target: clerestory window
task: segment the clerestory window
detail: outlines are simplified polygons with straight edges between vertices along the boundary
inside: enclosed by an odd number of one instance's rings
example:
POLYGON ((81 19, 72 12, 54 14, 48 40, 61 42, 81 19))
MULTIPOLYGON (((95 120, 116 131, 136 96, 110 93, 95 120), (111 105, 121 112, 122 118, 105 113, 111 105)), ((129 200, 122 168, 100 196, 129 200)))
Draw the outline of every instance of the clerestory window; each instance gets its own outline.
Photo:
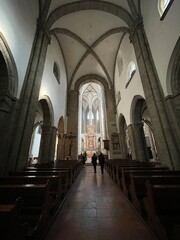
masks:
POLYGON ((60 72, 58 64, 55 62, 54 61, 53 72, 55 77, 58 83, 60 84, 60 72))
POLYGON ((127 89, 127 87, 132 79, 136 71, 136 66, 134 62, 132 61, 131 61, 128 66, 127 71, 127 82, 125 86, 127 89))
POLYGON ((158 10, 161 17, 160 21, 161 20, 163 20, 167 13, 171 5, 174 0, 158 0, 158 10))

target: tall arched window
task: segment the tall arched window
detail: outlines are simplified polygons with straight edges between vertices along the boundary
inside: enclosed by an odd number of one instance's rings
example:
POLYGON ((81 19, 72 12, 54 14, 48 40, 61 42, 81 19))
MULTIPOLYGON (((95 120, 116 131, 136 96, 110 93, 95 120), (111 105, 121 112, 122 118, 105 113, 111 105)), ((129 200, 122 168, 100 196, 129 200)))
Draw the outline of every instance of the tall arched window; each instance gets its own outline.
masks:
POLYGON ((60 70, 58 65, 55 61, 53 67, 53 72, 56 79, 59 84, 60 84, 60 70))
POLYGON ((128 66, 127 69, 127 82, 125 86, 127 89, 127 87, 132 79, 136 71, 136 64, 132 61, 131 61, 128 66))
POLYGON ((174 0, 158 0, 158 9, 160 16, 164 18, 164 17, 173 1, 174 0))

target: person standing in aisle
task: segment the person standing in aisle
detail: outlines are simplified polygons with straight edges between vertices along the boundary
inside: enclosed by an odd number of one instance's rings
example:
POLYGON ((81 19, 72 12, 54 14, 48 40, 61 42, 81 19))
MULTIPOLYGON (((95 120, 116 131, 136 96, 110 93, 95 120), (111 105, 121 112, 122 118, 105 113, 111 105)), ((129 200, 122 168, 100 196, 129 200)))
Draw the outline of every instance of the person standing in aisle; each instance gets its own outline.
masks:
POLYGON ((102 152, 101 151, 98 157, 99 161, 99 163, 101 168, 101 172, 103 175, 104 171, 104 166, 105 160, 104 156, 102 152))
POLYGON ((96 173, 97 159, 97 155, 94 153, 92 157, 92 161, 91 161, 94 168, 94 173, 96 173))

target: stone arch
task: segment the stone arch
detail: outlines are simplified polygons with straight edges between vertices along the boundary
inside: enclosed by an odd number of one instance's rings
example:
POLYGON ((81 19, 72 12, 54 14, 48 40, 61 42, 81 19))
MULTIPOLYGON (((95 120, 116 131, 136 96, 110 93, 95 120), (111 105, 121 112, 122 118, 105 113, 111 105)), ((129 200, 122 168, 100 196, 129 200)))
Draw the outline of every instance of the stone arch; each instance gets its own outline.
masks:
POLYGON ((141 122, 144 109, 145 108, 147 108, 145 102, 144 98, 139 95, 135 95, 137 96, 134 96, 133 101, 132 99, 131 110, 130 115, 131 123, 139 123, 141 122))
POLYGON ((54 127, 54 113, 52 104, 50 98, 47 96, 43 96, 39 99, 39 103, 41 104, 43 115, 43 120, 42 129, 40 146, 39 153, 39 161, 40 163, 44 163, 55 160, 54 159, 55 153, 56 140, 57 128, 54 127))
POLYGON ((126 132, 127 126, 125 118, 123 114, 120 114, 119 119, 119 126, 120 140, 121 156, 123 158, 127 158, 127 155, 129 151, 128 150, 127 141, 126 132))
POLYGON ((147 108, 146 101, 142 96, 135 96, 132 102, 131 109, 131 123, 132 121, 131 128, 131 138, 132 144, 134 148, 134 152, 138 159, 145 159, 143 160, 148 161, 151 159, 157 159, 157 153, 155 144, 153 131, 151 123, 149 112, 147 108))
POLYGON ((101 84, 106 90, 110 88, 110 87, 107 83, 107 81, 102 77, 98 75, 94 74, 87 74, 89 75, 85 75, 81 77, 77 80, 75 85, 74 88, 77 92, 78 91, 81 85, 86 83, 90 81, 93 82, 97 82, 101 84))
POLYGON ((143 126, 142 118, 145 104, 145 101, 143 97, 139 95, 135 95, 132 101, 131 108, 130 117, 131 123, 128 127, 128 134, 130 142, 130 144, 132 152, 132 158, 141 161, 146 161, 148 160, 148 156, 146 144, 144 131, 143 126))
POLYGON ((17 97, 18 85, 18 75, 16 65, 13 56, 7 43, 2 33, 0 31, 0 80, 1 78, 0 85, 0 93, 6 94, 11 96, 12 97, 17 97))
MULTIPOLYGON (((18 75, 16 65, 12 54, 7 42, 6 41, 2 33, 0 31, 0 147, 1 164, 1 168, 0 173, 4 174, 5 166, 7 165, 8 161, 8 152, 11 152, 11 150, 8 151, 8 147, 10 146, 11 138, 14 134, 13 131, 14 131, 13 127, 15 115, 17 110, 17 103, 18 81, 18 75)), ((14 155, 13 158, 14 160, 14 155)))
POLYGON ((168 109, 168 116, 171 122, 171 126, 173 126, 172 130, 175 136, 178 145, 179 145, 180 137, 180 38, 179 38, 175 46, 170 59, 167 72, 166 84, 167 88, 168 96, 166 96, 166 101, 168 109))
MULTIPOLYGON (((103 87, 104 91, 104 104, 105 102, 104 111, 105 119, 104 123, 105 129, 105 134, 104 139, 106 140, 109 138, 113 138, 113 134, 117 133, 116 113, 115 110, 115 99, 114 90, 110 88, 110 87, 104 78, 98 75, 93 74, 89 74, 81 77, 77 80, 73 90, 72 88, 70 95, 69 93, 68 106, 68 130, 74 132, 77 137, 78 135, 78 108, 79 90, 82 85, 91 81, 99 84, 103 87)), ((110 149, 111 150, 107 153, 109 154, 111 158, 116 158, 120 156, 116 154, 119 154, 119 148, 116 152, 115 148, 113 148, 113 144, 111 144, 110 149)), ((76 140, 76 144, 73 148, 78 148, 77 142, 76 140)))
POLYGON ((171 95, 175 96, 180 93, 180 38, 179 38, 175 46, 170 59, 167 72, 167 77, 166 81, 168 94, 171 95))
POLYGON ((64 128, 65 130, 64 123, 64 118, 65 117, 61 116, 58 122, 58 132, 64 134, 64 128))
POLYGON ((53 107, 51 101, 48 96, 42 96, 39 100, 40 103, 42 107, 43 113, 43 125, 49 126, 53 126, 54 124, 54 114, 53 107))
POLYGON ((91 158, 93 151, 100 152, 103 147, 103 140, 107 134, 106 127, 106 101, 104 84, 103 84, 105 80, 99 76, 95 75, 87 75, 80 78, 77 82, 76 87, 79 92, 78 100, 79 104, 78 111, 78 123, 79 127, 78 132, 78 154, 83 153, 81 152, 86 152, 88 157, 91 158), (93 93, 94 97, 92 102, 87 99, 86 96, 89 86, 93 93), (97 120, 97 116, 96 114, 98 110, 98 122, 97 120))
POLYGON ((60 18, 68 14, 76 12, 83 10, 97 10, 106 12, 114 15, 120 18, 127 24, 130 29, 133 27, 133 20, 131 16, 128 11, 127 11, 121 7, 111 3, 107 2, 95 1, 97 2, 92 1, 88 1, 84 2, 76 2, 65 5, 62 6, 54 10, 50 15, 47 21, 47 26, 49 30, 50 30, 53 24, 60 18))

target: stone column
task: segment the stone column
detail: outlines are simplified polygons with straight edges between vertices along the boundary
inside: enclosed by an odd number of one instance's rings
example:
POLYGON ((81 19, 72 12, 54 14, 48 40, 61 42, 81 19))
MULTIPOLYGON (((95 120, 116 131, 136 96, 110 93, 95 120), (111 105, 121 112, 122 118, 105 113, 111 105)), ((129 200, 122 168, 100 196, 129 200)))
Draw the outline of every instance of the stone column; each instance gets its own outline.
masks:
POLYGON ((68 115, 67 130, 67 134, 72 133, 73 136, 77 136, 73 140, 71 151, 71 158, 76 160, 78 156, 76 155, 78 155, 77 151, 78 147, 78 102, 79 92, 75 90, 71 90, 68 94, 68 115))
POLYGON ((120 139, 121 153, 121 157, 125 159, 126 157, 127 159, 127 151, 126 138, 126 134, 124 130, 120 130, 120 134, 118 135, 120 135, 120 139))
POLYGON ((143 128, 143 124, 141 123, 137 123, 133 124, 130 124, 128 127, 128 133, 130 138, 132 150, 132 158, 138 160, 142 162, 146 162, 148 159, 147 150, 144 133, 143 128))
POLYGON ((128 136, 128 141, 129 139, 128 144, 129 149, 130 147, 130 151, 128 151, 129 155, 130 153, 133 160, 137 160, 137 154, 135 145, 135 141, 133 131, 132 124, 131 124, 127 126, 128 136))
POLYGON ((59 160, 63 160, 64 158, 64 153, 63 155, 64 151, 64 143, 63 145, 64 141, 64 138, 63 133, 60 133, 58 136, 57 152, 57 154, 56 159, 59 160))
POLYGON ((50 39, 45 26, 42 22, 38 22, 36 33, 30 58, 29 63, 26 74, 23 87, 21 94, 19 108, 16 119, 17 119, 15 130, 14 139, 14 143, 11 149, 10 154, 8 158, 9 162, 9 167, 12 170, 21 170, 26 164, 28 156, 31 137, 32 131, 33 129, 37 106, 42 77, 46 55, 47 49, 50 39))
POLYGON ((118 154, 113 154, 113 148, 111 140, 111 137, 113 133, 117 133, 119 131, 117 131, 116 114, 115 99, 114 95, 115 97, 114 91, 111 89, 105 89, 106 105, 107 124, 107 129, 108 137, 110 141, 109 148, 109 154, 111 159, 121 157, 120 153, 118 154))
POLYGON ((55 152, 55 148, 56 140, 57 129, 56 127, 46 126, 42 126, 42 130, 41 139, 39 155, 39 163, 46 163, 52 161, 54 161, 55 152))
POLYGON ((180 169, 180 160, 179 162, 180 151, 179 146, 173 133, 173 126, 171 126, 168 116, 163 93, 157 73, 155 67, 148 42, 143 26, 141 19, 137 19, 136 25, 134 27, 131 31, 130 39, 134 46, 136 56, 143 87, 144 90, 147 107, 150 114, 157 150, 158 156, 162 164, 169 167, 171 169, 180 169))
POLYGON ((6 175, 6 170, 8 162, 8 160, 7 156, 10 148, 10 144, 12 143, 12 139, 14 134, 12 134, 13 130, 13 125, 15 117, 14 117, 17 110, 18 103, 17 99, 12 96, 9 94, 1 94, 0 97, 0 166, 1 164, 0 171, 0 176, 6 175))

